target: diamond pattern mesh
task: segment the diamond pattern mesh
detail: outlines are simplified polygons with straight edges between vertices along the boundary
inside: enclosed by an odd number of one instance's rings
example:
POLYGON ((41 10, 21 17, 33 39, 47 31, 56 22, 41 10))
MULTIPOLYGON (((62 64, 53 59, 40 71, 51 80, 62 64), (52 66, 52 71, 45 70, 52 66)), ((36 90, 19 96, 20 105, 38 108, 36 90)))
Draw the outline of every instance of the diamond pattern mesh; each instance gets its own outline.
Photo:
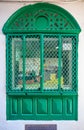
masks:
POLYGON ((72 48, 73 52, 72 50, 72 84, 73 90, 77 90, 78 83, 77 85, 78 78, 77 80, 78 76, 77 78, 78 73, 77 75, 78 71, 77 73, 78 69, 77 71, 78 68, 77 57, 78 59, 77 55, 78 57, 77 50, 77 38, 76 37, 72 37, 72 46, 73 44, 72 48))
POLYGON ((20 90, 24 89, 29 90, 54 90, 52 91, 57 90, 60 88, 62 88, 62 90, 76 90, 77 82, 77 50, 76 46, 77 48, 76 42, 77 44, 76 37, 71 35, 67 35, 69 36, 64 35, 61 37, 58 36, 60 35, 54 35, 44 35, 41 40, 41 35, 25 35, 25 40, 23 36, 10 36, 8 37, 7 52, 7 63, 8 61, 7 68, 7 85, 9 89, 11 88, 14 90, 20 90), (60 41, 60 37, 61 39, 61 44, 60 41))
POLYGON ((31 35, 32 36, 27 36, 26 39, 26 52, 25 67, 25 75, 26 85, 26 89, 36 89, 40 88, 40 41, 39 36, 35 36, 31 35))
POLYGON ((57 89, 58 87, 58 38, 55 36, 45 36, 44 41, 44 89, 57 89))
POLYGON ((12 37, 12 85, 13 89, 21 89, 23 85, 23 61, 20 60, 23 59, 22 54, 23 51, 22 38, 18 37, 14 37, 13 39, 12 37))
POLYGON ((62 72, 63 80, 63 84, 61 84, 61 87, 64 89, 71 89, 72 85, 72 38, 70 37, 66 37, 66 36, 62 38, 62 72))

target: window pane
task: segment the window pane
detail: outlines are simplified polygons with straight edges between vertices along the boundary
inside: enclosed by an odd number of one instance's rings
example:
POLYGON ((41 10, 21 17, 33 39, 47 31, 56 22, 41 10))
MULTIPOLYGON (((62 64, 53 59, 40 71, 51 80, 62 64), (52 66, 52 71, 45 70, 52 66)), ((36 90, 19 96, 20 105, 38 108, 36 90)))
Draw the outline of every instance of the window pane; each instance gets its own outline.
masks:
POLYGON ((23 68, 22 59, 21 61, 22 57, 22 39, 20 38, 12 38, 12 85, 13 89, 21 89, 22 88, 23 80, 23 68))
POLYGON ((57 36, 45 36, 44 41, 44 89, 48 90, 52 89, 50 90, 54 89, 57 89, 58 87, 58 38, 55 37, 57 36))
POLYGON ((39 36, 28 36, 26 39, 26 52, 25 67, 25 75, 26 89, 34 90, 35 89, 39 89, 40 87, 40 41, 38 40, 40 40, 39 36))
POLYGON ((72 85, 72 38, 68 37, 64 37, 63 39, 62 37, 62 70, 63 82, 63 86, 61 83, 61 87, 64 89, 71 89, 72 85))

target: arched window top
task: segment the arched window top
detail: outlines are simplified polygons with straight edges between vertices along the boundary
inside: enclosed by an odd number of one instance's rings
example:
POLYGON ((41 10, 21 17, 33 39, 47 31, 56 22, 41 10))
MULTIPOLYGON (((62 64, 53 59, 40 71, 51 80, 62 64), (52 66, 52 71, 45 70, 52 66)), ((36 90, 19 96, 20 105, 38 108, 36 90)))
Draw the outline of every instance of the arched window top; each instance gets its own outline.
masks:
POLYGON ((3 31, 5 34, 10 33, 20 33, 37 32, 46 32, 53 33, 51 32, 56 33, 79 33, 81 30, 76 20, 75 20, 71 14, 64 9, 58 6, 52 4, 46 3, 39 3, 32 5, 28 5, 18 10, 8 19, 3 28, 3 31))

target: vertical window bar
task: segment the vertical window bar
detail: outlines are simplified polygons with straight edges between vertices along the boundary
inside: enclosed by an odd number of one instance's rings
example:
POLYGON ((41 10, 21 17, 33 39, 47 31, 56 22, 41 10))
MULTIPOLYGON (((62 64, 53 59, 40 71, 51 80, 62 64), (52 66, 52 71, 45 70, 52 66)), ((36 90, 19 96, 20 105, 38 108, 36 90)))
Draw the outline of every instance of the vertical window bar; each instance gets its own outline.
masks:
POLYGON ((60 93, 61 87, 61 73, 62 67, 61 69, 62 57, 62 38, 60 34, 59 37, 59 46, 58 59, 59 59, 58 62, 58 89, 60 93))
POLYGON ((12 70, 12 81, 14 77, 14 82, 12 82, 12 89, 17 88, 16 79, 15 81, 16 73, 16 52, 17 46, 16 48, 16 43, 12 43, 12 53, 13 51, 12 55, 12 65, 13 63, 12 70), (13 49, 14 49, 15 50, 13 50, 13 49), (13 77, 13 75, 14 75, 14 76, 13 77))
POLYGON ((72 89, 74 89, 74 84, 75 86, 74 82, 75 78, 74 80, 74 74, 75 68, 73 68, 77 66, 75 65, 74 67, 74 59, 75 57, 74 56, 75 52, 74 54, 75 50, 74 51, 75 47, 75 42, 74 44, 75 37, 73 37, 72 42, 72 89))
POLYGON ((16 50, 15 45, 13 42, 13 37, 14 39, 13 35, 11 38, 12 38, 11 44, 9 45, 13 46, 11 48, 12 54, 11 52, 12 60, 11 58, 12 66, 11 70, 12 72, 11 76, 12 82, 12 89, 14 89, 16 84, 15 83, 15 48, 16 50))
POLYGON ((8 92, 8 35, 6 35, 6 89, 8 92))
POLYGON ((25 83, 26 85, 25 80, 25 57, 26 53, 25 55, 26 51, 25 53, 26 47, 25 48, 26 43, 25 45, 26 38, 25 40, 25 35, 23 35, 23 41, 22 46, 23 44, 23 92, 25 89, 25 83))
POLYGON ((78 42, 79 38, 78 40, 78 35, 76 35, 76 89, 78 92, 78 42))
POLYGON ((73 46, 72 51, 72 76, 73 74, 72 79, 72 86, 73 84, 72 88, 73 90, 78 91, 78 36, 77 35, 73 37, 72 44, 72 48, 73 46))
POLYGON ((12 37, 10 36, 6 36, 8 37, 7 42, 8 40, 7 45, 7 68, 8 66, 7 70, 7 74, 8 78, 7 77, 8 82, 7 80, 8 88, 8 89, 12 90, 12 42, 11 44, 12 40, 12 37))
POLYGON ((41 45, 40 50, 41 54, 40 52, 40 57, 41 61, 40 64, 41 68, 40 75, 40 83, 41 87, 40 85, 40 90, 43 91, 43 87, 44 77, 44 66, 43 68, 44 60, 43 62, 44 58, 44 39, 43 41, 44 35, 42 33, 40 36, 41 41, 40 44, 41 45))

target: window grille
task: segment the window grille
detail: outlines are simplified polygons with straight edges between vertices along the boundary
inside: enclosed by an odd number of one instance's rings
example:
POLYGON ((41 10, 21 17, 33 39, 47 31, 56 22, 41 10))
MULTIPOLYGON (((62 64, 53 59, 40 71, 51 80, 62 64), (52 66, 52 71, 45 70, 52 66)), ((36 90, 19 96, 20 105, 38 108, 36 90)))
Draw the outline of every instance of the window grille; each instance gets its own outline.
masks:
POLYGON ((64 35, 63 36, 52 34, 40 35, 36 35, 30 34, 32 35, 18 36, 9 36, 8 53, 8 59, 9 67, 8 80, 12 91, 17 90, 21 91, 28 90, 33 91, 31 90, 44 91, 73 90, 76 85, 75 74, 76 76, 77 70, 74 69, 76 68, 72 69, 77 59, 76 54, 76 36, 64 35))

